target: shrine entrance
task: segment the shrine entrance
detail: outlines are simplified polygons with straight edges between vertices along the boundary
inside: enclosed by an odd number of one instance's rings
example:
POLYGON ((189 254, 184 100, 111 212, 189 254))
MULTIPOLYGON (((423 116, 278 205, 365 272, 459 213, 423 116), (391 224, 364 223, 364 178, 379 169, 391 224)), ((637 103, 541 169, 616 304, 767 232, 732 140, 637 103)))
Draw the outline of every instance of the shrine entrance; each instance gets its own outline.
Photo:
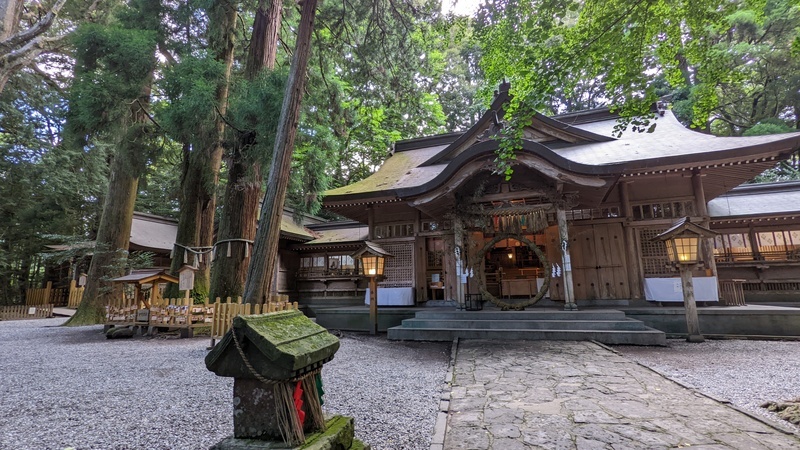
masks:
POLYGON ((503 309, 523 309, 534 304, 546 296, 549 290, 552 267, 546 254, 544 229, 547 228, 547 208, 542 205, 529 206, 519 205, 511 209, 503 208, 504 215, 497 215, 498 210, 485 211, 466 208, 462 210, 461 218, 465 233, 469 271, 472 276, 469 285, 471 292, 479 292, 484 300, 488 301, 503 309))

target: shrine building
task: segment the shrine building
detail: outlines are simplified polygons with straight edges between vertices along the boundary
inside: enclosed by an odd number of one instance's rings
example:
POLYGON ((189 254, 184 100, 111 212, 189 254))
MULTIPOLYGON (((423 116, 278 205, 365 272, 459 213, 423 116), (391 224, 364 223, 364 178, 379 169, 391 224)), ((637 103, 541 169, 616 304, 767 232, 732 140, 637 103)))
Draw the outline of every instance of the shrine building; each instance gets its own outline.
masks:
POLYGON ((750 301, 800 293, 800 183, 744 184, 800 149, 800 133, 745 137, 717 137, 685 128, 668 108, 654 108, 656 128, 652 133, 627 131, 617 138, 613 133, 618 117, 605 108, 549 117, 536 113, 524 131, 510 180, 497 173, 495 161, 509 89, 504 85, 488 110, 468 131, 399 141, 391 148, 391 155, 377 172, 362 181, 326 192, 323 206, 351 221, 308 225, 314 237, 282 248, 277 288, 311 306, 363 305, 366 286, 351 255, 368 240, 391 254, 378 290, 380 305, 417 305, 443 300, 461 305, 475 295, 502 306, 527 306, 545 298, 557 303, 574 301, 579 305, 624 305, 637 303, 683 301, 664 244, 653 239, 683 216, 720 234, 704 243, 701 266, 693 272, 697 302, 720 302, 721 286, 734 282, 750 301))

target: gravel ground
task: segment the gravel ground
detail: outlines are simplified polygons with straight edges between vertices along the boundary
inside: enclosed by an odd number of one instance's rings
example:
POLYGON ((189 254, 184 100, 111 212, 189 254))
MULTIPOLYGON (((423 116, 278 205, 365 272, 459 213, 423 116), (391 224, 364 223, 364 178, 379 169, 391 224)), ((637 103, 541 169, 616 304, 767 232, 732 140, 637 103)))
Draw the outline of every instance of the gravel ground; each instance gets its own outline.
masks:
POLYGON ((672 379, 693 387, 715 398, 729 401, 733 404, 752 413, 781 422, 800 432, 799 428, 760 407, 764 402, 790 400, 800 397, 800 378, 797 373, 800 368, 800 341, 708 340, 702 343, 689 343, 677 339, 668 341, 668 347, 613 346, 622 354, 672 379))
MULTIPOLYGON (((231 400, 232 380, 214 376, 203 364, 208 338, 178 339, 168 336, 107 341, 100 326, 73 328, 58 327, 65 319, 0 322, 0 412, 0 450, 49 449, 205 449, 232 433, 231 400)), ((324 370, 326 412, 355 416, 357 436, 377 449, 423 449, 429 446, 449 358, 450 345, 441 343, 399 343, 360 334, 342 334, 340 350, 324 370)), ((777 417, 759 407, 764 401, 800 398, 800 342, 731 340, 710 340, 697 345, 671 339, 666 348, 621 346, 613 347, 624 355, 667 376, 754 413, 773 418, 777 417)))
MULTIPOLYGON (((231 397, 232 379, 217 377, 206 369, 203 361, 209 338, 179 339, 168 337, 147 338, 138 336, 128 340, 105 340, 101 326, 73 328, 58 327, 64 318, 0 322, 0 412, 0 450, 49 449, 205 449, 232 433, 231 397)), ((421 449, 429 446, 449 358, 449 344, 389 343, 384 339, 355 334, 340 336, 342 345, 335 358, 324 369, 326 411, 356 417, 356 436, 378 449, 421 449)))

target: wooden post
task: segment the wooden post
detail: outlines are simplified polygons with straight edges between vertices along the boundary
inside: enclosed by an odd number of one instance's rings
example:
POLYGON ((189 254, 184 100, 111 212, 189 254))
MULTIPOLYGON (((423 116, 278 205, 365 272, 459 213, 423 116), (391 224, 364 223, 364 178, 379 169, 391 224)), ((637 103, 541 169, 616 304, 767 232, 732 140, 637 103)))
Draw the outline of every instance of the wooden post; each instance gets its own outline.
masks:
POLYGON ((370 334, 374 335, 377 334, 378 329, 377 318, 377 281, 375 275, 370 278, 370 323, 369 327, 370 331, 370 334))
POLYGON ((577 310, 577 305, 575 302, 573 285, 571 260, 569 252, 569 239, 567 227, 566 216, 563 206, 557 205, 556 211, 559 233, 559 243, 561 251, 563 268, 563 284, 565 305, 564 310, 577 310))
POLYGON ((691 267, 682 264, 680 267, 680 273, 681 277, 688 334, 687 337, 687 342, 693 342, 695 343, 704 342, 704 338, 700 332, 699 322, 694 295, 691 267))
MULTIPOLYGON (((710 223, 702 179, 705 175, 698 170, 692 173, 692 183, 693 191, 696 201, 697 211, 698 215, 702 217, 701 226, 708 228, 710 227, 710 223)), ((712 238, 702 238, 703 259, 706 268, 710 269, 713 276, 717 276, 717 268, 713 250, 712 238)))
POLYGON ((625 242, 626 258, 629 284, 631 297, 634 299, 640 299, 643 297, 642 292, 642 282, 640 258, 634 228, 630 226, 633 214, 630 198, 629 188, 630 182, 622 181, 619 185, 621 207, 621 211, 626 220, 623 225, 625 242))
POLYGON ((462 262, 466 259, 466 250, 464 246, 464 232, 462 220, 456 215, 453 220, 454 238, 455 275, 456 281, 456 301, 461 309, 465 304, 464 289, 464 285, 462 282, 462 275, 466 269, 462 262))

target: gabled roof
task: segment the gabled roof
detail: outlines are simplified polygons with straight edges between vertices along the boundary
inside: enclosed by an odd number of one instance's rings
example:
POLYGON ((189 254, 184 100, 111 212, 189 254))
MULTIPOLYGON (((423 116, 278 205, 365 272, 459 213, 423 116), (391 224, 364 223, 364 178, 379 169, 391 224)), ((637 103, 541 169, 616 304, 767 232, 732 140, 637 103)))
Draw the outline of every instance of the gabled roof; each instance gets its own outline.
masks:
MULTIPOLYGON (((687 129, 677 119, 671 111, 667 111, 661 116, 656 116, 656 127, 653 133, 641 133, 628 130, 618 139, 606 142, 566 146, 555 151, 562 156, 572 161, 593 165, 624 163, 628 173, 643 169, 665 168, 709 161, 718 161, 790 151, 800 146, 800 132, 783 134, 746 137, 719 137, 687 129)), ((611 135, 618 120, 611 118, 605 120, 579 124, 576 127, 595 133, 611 135)))
POLYGON ((149 269, 134 271, 130 274, 110 280, 116 283, 135 283, 141 285, 156 282, 162 283, 166 282, 175 283, 179 282, 178 278, 171 275, 167 274, 165 270, 155 269, 149 269))
MULTIPOLYGON (((465 132, 434 156, 421 165, 426 166, 440 164, 452 160, 475 144, 489 140, 502 130, 502 120, 505 115, 505 108, 510 98, 508 90, 510 86, 504 82, 489 108, 478 121, 465 132)), ((603 142, 613 140, 610 136, 599 135, 547 117, 539 113, 535 113, 531 120, 531 124, 524 131, 527 140, 538 142, 560 141, 566 143, 589 142, 603 142)))

